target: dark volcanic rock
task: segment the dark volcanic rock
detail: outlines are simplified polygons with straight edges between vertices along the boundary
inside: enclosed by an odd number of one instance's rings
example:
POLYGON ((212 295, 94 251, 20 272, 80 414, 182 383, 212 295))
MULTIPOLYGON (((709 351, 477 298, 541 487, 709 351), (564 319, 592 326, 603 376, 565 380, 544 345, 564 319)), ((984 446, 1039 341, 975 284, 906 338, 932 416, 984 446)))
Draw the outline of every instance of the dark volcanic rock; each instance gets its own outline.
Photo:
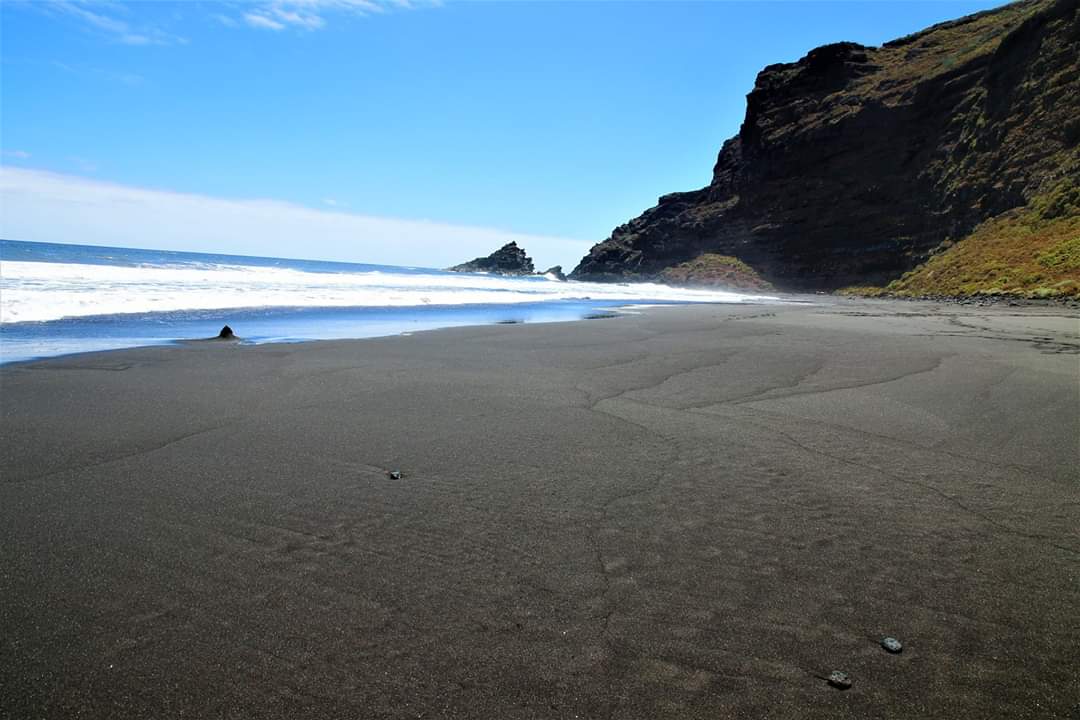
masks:
POLYGON ((217 337, 219 339, 234 339, 235 337, 234 333, 230 326, 225 325, 220 331, 217 337))
POLYGON ((722 146, 708 187, 661 197, 657 206, 618 228, 583 259, 570 277, 593 280, 645 279, 709 253, 738 258, 778 288, 802 290, 888 282, 920 263, 945 240, 964 237, 980 222, 1027 203, 1061 178, 1080 178, 1080 26, 1076 0, 1032 0, 946 23, 873 49, 847 42, 820 47, 795 63, 768 66, 758 75, 740 132, 722 146))
POLYGON ((488 256, 480 258, 448 268, 449 271, 462 272, 488 272, 506 275, 529 275, 535 272, 532 260, 528 257, 523 249, 518 247, 516 242, 511 242, 488 256))
POLYGON ((564 282, 567 278, 564 273, 561 265, 557 265, 550 268, 542 273, 540 274, 547 275, 551 275, 557 279, 564 282))
POLYGON ((831 672, 827 679, 829 684, 836 688, 843 690, 847 690, 853 685, 849 675, 845 672, 837 670, 831 672))

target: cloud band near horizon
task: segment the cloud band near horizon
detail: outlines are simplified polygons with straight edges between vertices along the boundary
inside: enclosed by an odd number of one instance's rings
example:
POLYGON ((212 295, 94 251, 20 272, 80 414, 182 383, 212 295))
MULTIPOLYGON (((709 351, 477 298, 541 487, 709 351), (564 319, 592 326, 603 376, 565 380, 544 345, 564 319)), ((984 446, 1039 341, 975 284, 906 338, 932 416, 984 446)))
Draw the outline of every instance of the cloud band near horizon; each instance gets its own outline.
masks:
POLYGON ((588 252, 591 242, 426 220, 381 217, 314 208, 277 200, 216 198, 204 195, 135 187, 33 169, 5 167, 0 168, 0 235, 3 239, 107 246, 428 267, 445 267, 487 254, 512 241, 527 250, 540 270, 558 263, 569 269, 588 252))

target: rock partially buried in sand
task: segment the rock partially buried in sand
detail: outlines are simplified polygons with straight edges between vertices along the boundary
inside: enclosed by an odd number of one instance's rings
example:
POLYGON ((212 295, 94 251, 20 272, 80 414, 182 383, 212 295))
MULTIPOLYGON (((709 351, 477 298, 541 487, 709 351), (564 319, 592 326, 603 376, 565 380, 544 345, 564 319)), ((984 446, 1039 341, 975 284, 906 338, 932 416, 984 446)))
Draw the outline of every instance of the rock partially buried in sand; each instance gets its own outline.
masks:
POLYGON ((890 653, 897 654, 902 652, 903 646, 901 642, 895 638, 891 637, 886 637, 881 640, 881 646, 890 653))
POLYGON ((843 690, 849 689, 853 683, 850 678, 845 672, 837 670, 832 671, 827 679, 829 684, 834 687, 843 690))
POLYGON ((387 472, 389 478, 394 480, 398 480, 402 478, 402 473, 397 470, 392 470, 387 472))
POLYGON ((225 325, 220 331, 217 337, 220 339, 234 339, 235 337, 234 333, 230 326, 225 325))

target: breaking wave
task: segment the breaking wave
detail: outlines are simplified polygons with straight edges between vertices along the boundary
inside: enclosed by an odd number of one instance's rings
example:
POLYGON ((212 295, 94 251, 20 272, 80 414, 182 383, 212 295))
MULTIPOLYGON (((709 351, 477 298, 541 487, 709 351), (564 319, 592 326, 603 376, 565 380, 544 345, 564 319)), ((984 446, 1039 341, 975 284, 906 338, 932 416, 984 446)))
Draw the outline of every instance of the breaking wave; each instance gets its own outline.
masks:
POLYGON ((315 271, 298 268, 204 262, 193 255, 191 261, 129 266, 67 262, 0 261, 0 323, 38 322, 85 316, 266 307, 407 307, 529 303, 566 300, 587 300, 617 304, 653 302, 739 302, 764 298, 731 292, 678 288, 650 283, 617 284, 565 282, 541 276, 524 278, 442 272, 357 265, 355 271, 315 271))

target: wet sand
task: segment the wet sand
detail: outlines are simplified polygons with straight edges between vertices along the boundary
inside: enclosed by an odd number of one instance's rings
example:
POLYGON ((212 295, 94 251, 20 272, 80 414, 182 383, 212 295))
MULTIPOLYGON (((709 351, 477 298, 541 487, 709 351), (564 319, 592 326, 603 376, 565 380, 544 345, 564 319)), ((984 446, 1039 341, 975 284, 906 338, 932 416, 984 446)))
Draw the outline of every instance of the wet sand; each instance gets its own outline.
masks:
POLYGON ((475 327, 372 340, 260 346, 208 343, 84 355, 0 368, 0 717, 170 718, 1067 718, 1080 712, 1080 320, 1067 310, 834 300, 815 306, 711 306, 649 309, 636 316, 561 324, 475 327), (837 668, 850 674, 852 689, 837 691, 821 679, 837 668), (887 634, 905 643, 901 655, 887 654, 877 643, 887 634))

